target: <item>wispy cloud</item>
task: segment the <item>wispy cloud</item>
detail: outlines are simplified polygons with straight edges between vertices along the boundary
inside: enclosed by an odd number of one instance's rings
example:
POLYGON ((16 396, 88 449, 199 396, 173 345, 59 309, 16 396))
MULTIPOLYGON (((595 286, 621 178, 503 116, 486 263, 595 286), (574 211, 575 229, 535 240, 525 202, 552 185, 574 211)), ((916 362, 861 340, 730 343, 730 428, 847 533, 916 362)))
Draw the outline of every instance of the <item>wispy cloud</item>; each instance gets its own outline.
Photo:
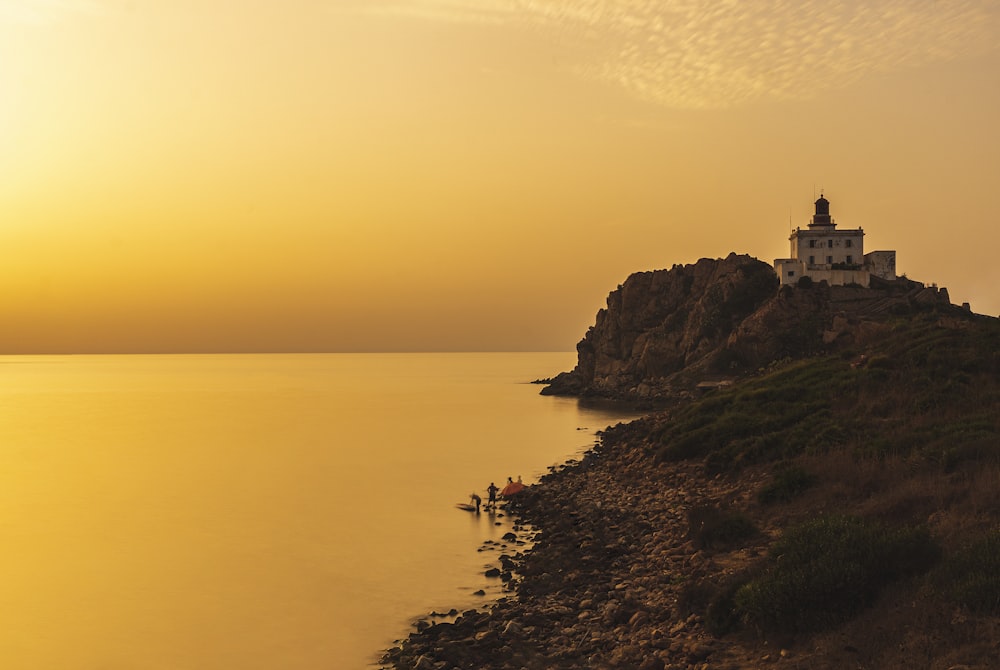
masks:
POLYGON ((71 16, 85 14, 95 14, 103 11, 102 5, 96 0, 0 0, 0 22, 20 24, 45 24, 65 19, 71 16))
POLYGON ((612 83, 645 100, 673 107, 718 108, 760 99, 792 99, 812 96, 814 91, 850 83, 867 74, 944 61, 997 48, 995 36, 1000 28, 1000 11, 993 0, 884 0, 874 3, 861 0, 501 0, 367 0, 354 6, 355 11, 442 21, 521 25, 553 32, 559 39, 583 47, 573 52, 587 54, 586 59, 567 65, 577 75, 612 83))
POLYGON ((389 0, 341 0, 334 7, 337 11, 375 16, 393 16, 458 23, 505 23, 515 18, 517 10, 515 1, 509 0, 389 0))

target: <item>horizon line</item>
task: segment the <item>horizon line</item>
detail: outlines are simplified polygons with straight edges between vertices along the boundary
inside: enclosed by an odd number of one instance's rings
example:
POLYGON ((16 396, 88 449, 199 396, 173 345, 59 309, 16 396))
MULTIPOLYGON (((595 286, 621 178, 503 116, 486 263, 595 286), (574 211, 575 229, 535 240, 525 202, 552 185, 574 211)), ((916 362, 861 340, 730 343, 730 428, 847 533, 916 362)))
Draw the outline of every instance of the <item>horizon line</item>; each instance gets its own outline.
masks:
POLYGON ((283 351, 279 350, 245 351, 87 351, 62 352, 56 351, 34 352, 8 352, 0 353, 0 357, 27 356, 78 356, 133 355, 139 356, 162 355, 168 356, 173 355, 324 355, 347 354, 449 354, 453 353, 474 354, 521 353, 576 353, 575 349, 560 350, 550 349, 531 350, 527 349, 495 350, 457 349, 453 350, 353 350, 283 351))

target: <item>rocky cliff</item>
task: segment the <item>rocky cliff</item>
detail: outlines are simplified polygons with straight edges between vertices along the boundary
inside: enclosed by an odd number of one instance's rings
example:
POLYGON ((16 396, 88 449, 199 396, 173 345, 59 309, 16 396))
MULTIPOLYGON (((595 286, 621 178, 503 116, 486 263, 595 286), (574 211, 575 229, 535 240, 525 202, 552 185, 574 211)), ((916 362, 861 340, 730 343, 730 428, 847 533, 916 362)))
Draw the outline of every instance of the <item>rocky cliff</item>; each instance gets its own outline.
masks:
POLYGON ((866 288, 802 284, 779 288, 770 268, 747 256, 731 257, 634 275, 614 292, 581 344, 579 363, 548 389, 614 397, 682 397, 663 410, 604 431, 594 448, 503 504, 516 534, 479 549, 505 551, 483 577, 500 577, 507 595, 486 608, 468 610, 451 622, 418 621, 417 631, 385 654, 383 663, 398 670, 446 668, 488 670, 597 668, 741 670, 745 668, 836 670, 843 668, 1000 669, 1000 413, 1000 320, 951 305, 946 291, 903 279, 866 288), (738 383, 684 400, 700 379, 724 374, 738 383))
POLYGON ((749 256, 732 253, 724 259, 702 259, 693 264, 633 274, 607 297, 607 307, 598 312, 595 323, 577 346, 578 360, 576 367, 555 377, 541 393, 549 395, 576 395, 634 401, 650 401, 688 395, 699 385, 718 383, 751 372, 783 358, 794 358, 874 334, 889 315, 924 305, 950 305, 947 292, 904 279, 867 288, 804 283, 797 287, 780 287, 771 266, 749 256))

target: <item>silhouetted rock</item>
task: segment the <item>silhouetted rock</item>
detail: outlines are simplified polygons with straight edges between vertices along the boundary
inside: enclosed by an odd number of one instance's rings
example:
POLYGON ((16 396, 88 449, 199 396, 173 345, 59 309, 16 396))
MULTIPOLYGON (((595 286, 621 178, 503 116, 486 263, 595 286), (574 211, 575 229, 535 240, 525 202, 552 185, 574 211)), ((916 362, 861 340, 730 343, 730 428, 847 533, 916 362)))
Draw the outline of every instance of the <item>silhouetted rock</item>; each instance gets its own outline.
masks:
POLYGON ((890 316, 917 310, 950 307, 947 291, 902 278, 894 281, 879 280, 870 288, 855 286, 830 286, 823 282, 796 287, 781 287, 771 266, 751 257, 733 253, 724 259, 702 259, 694 264, 634 274, 608 296, 606 309, 599 310, 595 323, 577 345, 577 367, 554 377, 541 394, 598 397, 634 402, 664 400, 693 395, 701 384, 708 386, 755 371, 778 359, 800 357, 855 338, 869 336, 890 316))

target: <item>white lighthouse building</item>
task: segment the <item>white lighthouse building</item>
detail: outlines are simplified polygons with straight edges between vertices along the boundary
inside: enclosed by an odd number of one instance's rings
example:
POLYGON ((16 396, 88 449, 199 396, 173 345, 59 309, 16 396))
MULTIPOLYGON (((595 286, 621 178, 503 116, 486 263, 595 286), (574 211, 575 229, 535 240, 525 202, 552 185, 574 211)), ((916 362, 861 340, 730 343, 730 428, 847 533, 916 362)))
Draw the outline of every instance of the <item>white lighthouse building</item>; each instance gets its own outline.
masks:
POLYGON ((857 284, 868 287, 872 276, 888 280, 896 279, 895 251, 876 251, 865 254, 863 241, 864 233, 863 228, 838 230, 836 224, 830 214, 830 202, 822 195, 815 202, 815 213, 806 230, 797 227, 790 235, 790 258, 774 260, 774 267, 782 284, 796 284, 804 275, 817 282, 824 281, 831 285, 857 284))

